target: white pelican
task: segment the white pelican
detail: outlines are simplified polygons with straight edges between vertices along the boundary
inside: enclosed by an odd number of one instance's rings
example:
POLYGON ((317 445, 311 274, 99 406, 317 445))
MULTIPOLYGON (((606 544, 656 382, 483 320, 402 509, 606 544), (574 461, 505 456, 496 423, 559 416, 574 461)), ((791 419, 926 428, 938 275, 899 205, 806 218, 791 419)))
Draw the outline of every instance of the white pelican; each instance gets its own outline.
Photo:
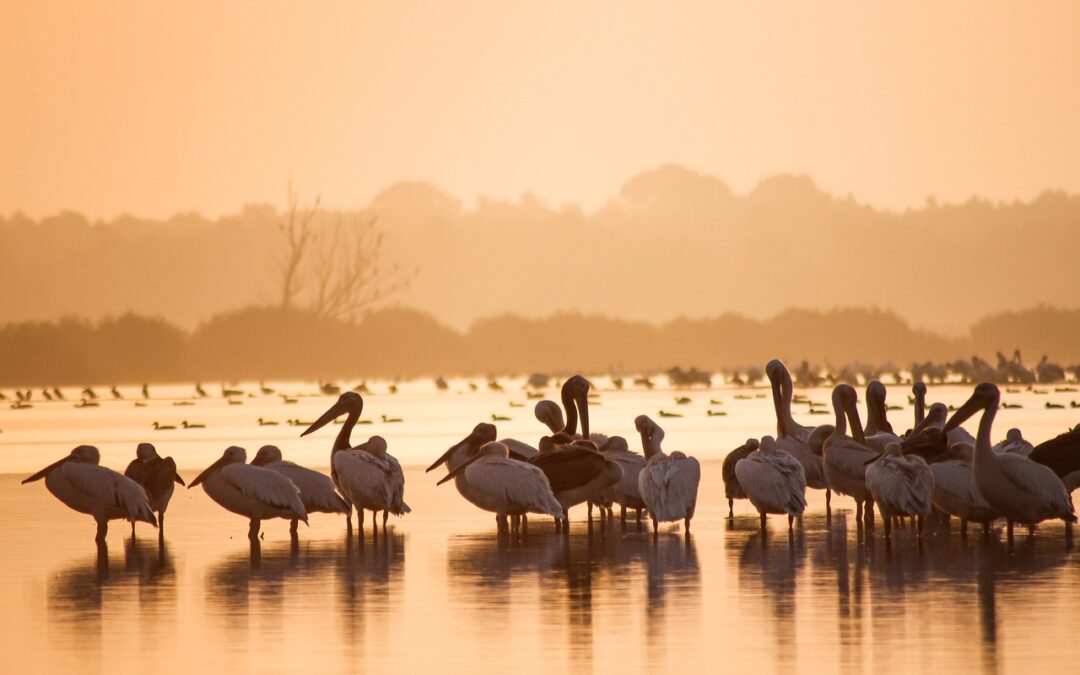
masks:
POLYGON ((806 478, 802 463, 778 448, 772 435, 761 438, 759 449, 736 463, 735 472, 739 482, 751 503, 759 511, 761 530, 766 530, 766 514, 787 514, 790 532, 795 517, 801 517, 807 503, 805 498, 806 478))
MULTIPOLYGON (((562 411, 557 403, 546 399, 537 402, 534 408, 534 414, 537 420, 543 423, 553 434, 564 430, 565 426, 562 411)), ((513 438, 503 438, 498 441, 507 446, 513 457, 520 460, 530 460, 538 454, 538 449, 529 444, 513 438)), ((495 419, 491 421, 499 421, 495 419)))
POLYGON ((925 383, 921 381, 917 381, 912 385, 912 390, 914 398, 914 413, 915 427, 918 427, 924 421, 926 414, 926 399, 927 387, 925 383))
MULTIPOLYGON (((162 458, 157 453, 153 444, 140 442, 136 450, 136 457, 125 469, 124 475, 142 486, 146 493, 152 510, 156 512, 160 538, 164 537, 164 515, 173 494, 175 484, 185 485, 183 479, 178 475, 175 462, 171 457, 162 458)), ((134 537, 135 521, 132 520, 132 532, 134 537)))
POLYGON ((684 530, 689 533, 690 523, 695 511, 698 487, 700 480, 700 465, 697 459, 678 451, 666 455, 660 447, 665 433, 649 416, 642 415, 635 418, 635 426, 641 436, 643 448, 647 461, 646 467, 639 473, 639 489, 652 519, 654 534, 657 530, 659 522, 684 520, 684 530))
MULTIPOLYGON (((290 480, 300 492, 300 498, 308 514, 317 512, 346 514, 351 510, 349 505, 337 492, 331 478, 321 473, 284 460, 280 449, 272 445, 265 445, 259 449, 251 464, 277 472, 290 480)), ((293 518, 290 525, 290 533, 296 536, 298 528, 298 520, 293 518)))
POLYGON ((864 436, 856 405, 857 395, 851 385, 841 384, 834 388, 832 398, 835 415, 834 431, 823 444, 825 477, 831 490, 851 497, 856 501, 857 509, 856 516, 857 522, 862 523, 864 518, 864 503, 866 504, 865 515, 866 524, 871 527, 873 522, 873 500, 866 486, 865 475, 866 463, 879 455, 864 444, 864 436), (847 436, 848 418, 854 438, 847 436))
POLYGON ((894 434, 892 428, 887 419, 886 390, 885 386, 878 380, 872 380, 867 384, 866 393, 866 401, 868 421, 864 429, 865 445, 880 453, 884 451, 888 444, 901 442, 900 438, 894 434))
MULTIPOLYGON (((459 492, 469 501, 481 509, 495 513, 499 533, 510 532, 507 517, 535 513, 547 514, 557 519, 563 517, 565 507, 557 501, 543 472, 536 466, 510 458, 506 446, 498 442, 488 442, 474 450, 475 444, 486 431, 479 433, 472 434, 447 453, 456 465, 438 484, 454 479, 459 492), (471 453, 465 458, 464 453, 471 453)), ((439 460, 431 469, 443 462, 439 460)))
POLYGON ((412 509, 403 501, 404 477, 399 462, 388 453, 385 439, 377 435, 348 452, 335 452, 332 459, 343 491, 348 500, 356 507, 361 531, 363 526, 363 510, 372 510, 372 523, 373 531, 377 530, 376 519, 378 511, 383 511, 383 522, 384 532, 389 513, 399 516, 409 513, 412 509))
POLYGON ((604 458, 618 464, 621 469, 620 481, 604 490, 599 500, 603 507, 610 509, 613 503, 619 504, 621 508, 620 519, 622 527, 626 526, 626 513, 628 509, 636 511, 638 525, 640 525, 641 511, 647 507, 642 499, 638 480, 640 472, 646 465, 646 460, 642 455, 630 451, 626 439, 620 436, 613 436, 599 449, 604 458))
MULTIPOLYGON (((344 489, 334 461, 335 456, 340 452, 351 450, 351 433, 359 420, 363 410, 364 403, 360 394, 354 391, 350 391, 340 394, 337 402, 328 409, 322 416, 301 433, 301 437, 306 436, 321 428, 343 414, 347 415, 346 419, 341 426, 332 446, 330 462, 332 480, 351 508, 346 512, 347 526, 347 533, 352 534, 352 505, 349 501, 348 492, 344 489)), ((359 528, 363 529, 363 514, 360 514, 359 528)))
POLYGON ((956 427, 977 412, 982 411, 974 450, 973 467, 977 489, 987 503, 1006 518, 1008 538, 1011 542, 1014 521, 1033 525, 1049 518, 1060 518, 1066 523, 1067 531, 1076 519, 1074 508, 1068 491, 1053 470, 1024 456, 1010 453, 996 454, 991 450, 990 437, 993 423, 1000 401, 1000 391, 996 385, 985 382, 978 385, 970 399, 956 412, 946 425, 946 431, 956 427))
POLYGON ((747 499, 746 491, 741 486, 735 471, 735 467, 738 462, 757 450, 760 444, 756 438, 750 438, 742 445, 730 452, 725 458, 722 465, 722 476, 725 488, 725 496, 728 502, 729 510, 728 518, 733 518, 733 503, 735 499, 747 499))
POLYGON ((145 491, 134 481, 108 468, 99 466, 100 454, 95 446, 81 445, 73 449, 70 454, 22 481, 25 484, 45 478, 46 488, 63 503, 77 512, 92 515, 97 523, 96 541, 101 545, 105 542, 109 520, 124 519, 146 522, 156 526, 156 521, 145 491))
POLYGON ((934 494, 932 500, 934 505, 943 512, 960 519, 962 536, 966 535, 969 521, 983 524, 984 534, 988 534, 990 524, 1000 516, 981 496, 976 486, 972 465, 974 449, 971 444, 958 443, 953 445, 943 454, 931 460, 930 468, 934 478, 934 494))
POLYGON ((780 449, 797 459, 803 466, 808 487, 826 490, 826 513, 831 512, 831 493, 824 474, 823 457, 811 449, 808 443, 814 427, 807 427, 797 423, 792 417, 791 408, 794 395, 792 379, 788 370, 781 361, 774 359, 766 364, 766 373, 771 385, 775 413, 777 420, 777 444, 780 449))
POLYGON ((967 443, 974 446, 975 439, 967 430, 958 426, 946 431, 945 426, 948 419, 948 409, 945 404, 937 402, 930 405, 925 418, 922 423, 916 426, 911 435, 913 436, 932 428, 941 430, 946 434, 948 446, 958 443, 967 443))
POLYGON ((930 514, 934 489, 934 477, 926 461, 918 456, 904 456, 899 443, 894 442, 886 445, 884 454, 870 461, 865 471, 865 483, 882 515, 886 538, 891 538, 892 518, 899 516, 917 516, 920 536, 922 532, 922 518, 930 514))
POLYGON ((250 519, 248 537, 254 541, 258 538, 261 520, 273 518, 296 519, 308 522, 307 513, 301 500, 299 491, 292 481, 281 474, 266 468, 246 464, 246 452, 242 447, 230 446, 224 452, 222 457, 197 476, 189 485, 190 489, 202 484, 205 492, 211 499, 227 510, 250 519))

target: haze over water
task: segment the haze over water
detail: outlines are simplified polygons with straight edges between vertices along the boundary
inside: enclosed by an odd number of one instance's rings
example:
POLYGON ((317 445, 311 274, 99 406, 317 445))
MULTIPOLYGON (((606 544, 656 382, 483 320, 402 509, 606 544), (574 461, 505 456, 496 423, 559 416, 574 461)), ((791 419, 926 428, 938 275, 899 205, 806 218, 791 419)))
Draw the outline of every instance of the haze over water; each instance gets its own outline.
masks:
MULTIPOLYGON (((780 517, 763 538, 748 502, 737 502, 735 521, 727 521, 719 459, 746 438, 773 432, 775 423, 766 390, 603 392, 590 408, 594 430, 626 435, 635 449, 632 416, 664 409, 684 413, 684 418, 658 419, 668 432, 664 447, 705 458, 697 512, 689 539, 669 525, 658 536, 595 525, 590 538, 582 507, 575 508, 569 541, 555 535, 548 518, 534 517, 524 544, 499 542, 491 515, 476 509, 422 468, 491 413, 514 417, 498 424, 501 434, 535 442, 541 431, 517 382, 506 382, 508 393, 467 392, 464 381, 451 381, 451 392, 437 393, 429 382, 404 383, 396 396, 373 382, 364 417, 377 420, 382 413, 405 419, 399 424, 359 426, 354 436, 381 433, 406 467, 406 498, 414 512, 391 522, 390 534, 346 540, 343 519, 315 513, 293 548, 284 521, 268 521, 259 552, 249 549, 245 520, 219 508, 199 489, 177 491, 167 516, 165 550, 158 550, 155 530, 140 524, 134 544, 124 522, 112 522, 106 558, 96 555, 92 520, 61 505, 40 485, 17 482, 84 441, 100 444, 103 464, 122 470, 139 440, 148 440, 179 461, 186 480, 215 459, 226 445, 280 444, 286 458, 314 467, 326 465, 334 427, 301 440, 285 418, 311 419, 330 405, 331 396, 303 397, 293 406, 267 396, 232 407, 217 399, 182 407, 160 399, 138 409, 129 402, 105 402, 97 410, 41 402, 30 410, 0 411, 0 545, 5 561, 0 568, 0 647, 15 672, 73 669, 83 672, 296 671, 360 672, 385 670, 471 672, 479 665, 494 671, 636 672, 685 669, 823 672, 946 670, 957 672, 1032 672, 1075 660, 1074 637, 1080 627, 1080 557, 1065 547, 1061 524, 1044 524, 1032 540, 1022 533, 1011 552, 1002 539, 935 530, 918 543, 910 530, 900 530, 891 546, 856 531, 851 499, 835 497, 832 523, 825 522, 822 494, 813 490, 802 527, 790 539, 780 517), (206 422, 206 430, 152 432, 154 420, 206 422), (279 427, 257 427, 258 416, 281 421, 279 427), (729 416, 707 418, 704 409, 725 410, 729 416), (685 394, 694 401, 677 407, 673 398, 685 394)), ((1000 411, 995 437, 1018 425, 1033 442, 1047 439, 1075 421, 1072 410, 1044 410, 1046 400, 1067 404, 1072 395, 1048 392, 1003 395, 1025 407, 1000 411)), ((894 426, 908 428, 913 412, 896 386, 889 400, 905 409, 889 413, 894 426)), ((967 386, 931 387, 931 399, 957 404, 970 392, 967 386)), ((281 391, 310 392, 311 384, 277 383, 281 391)), ((160 390, 160 396, 191 396, 186 386, 160 390)), ((795 415, 805 424, 832 420, 809 416, 797 406, 795 415)), ((805 391, 811 400, 828 401, 827 389, 805 391)))

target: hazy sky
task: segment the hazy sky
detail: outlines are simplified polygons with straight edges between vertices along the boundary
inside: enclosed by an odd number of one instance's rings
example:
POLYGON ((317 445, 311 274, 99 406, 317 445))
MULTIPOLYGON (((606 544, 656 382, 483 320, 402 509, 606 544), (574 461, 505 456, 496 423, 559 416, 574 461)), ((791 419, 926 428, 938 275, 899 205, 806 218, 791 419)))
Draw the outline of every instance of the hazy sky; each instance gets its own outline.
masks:
POLYGON ((329 206, 362 207, 375 192, 400 179, 426 179, 467 200, 480 194, 512 198, 529 189, 555 205, 569 200, 596 207, 633 173, 672 161, 720 177, 742 192, 775 172, 807 172, 825 189, 891 208, 921 204, 928 194, 959 201, 975 193, 995 199, 1027 198, 1048 187, 1080 191, 1080 3, 748 3, 656 4, 503 3, 33 2, 6 0, 0 6, 0 213, 19 209, 36 217, 67 207, 101 218, 127 212, 153 217, 194 209, 215 216, 249 202, 284 202, 289 177, 306 193, 321 192, 329 206))

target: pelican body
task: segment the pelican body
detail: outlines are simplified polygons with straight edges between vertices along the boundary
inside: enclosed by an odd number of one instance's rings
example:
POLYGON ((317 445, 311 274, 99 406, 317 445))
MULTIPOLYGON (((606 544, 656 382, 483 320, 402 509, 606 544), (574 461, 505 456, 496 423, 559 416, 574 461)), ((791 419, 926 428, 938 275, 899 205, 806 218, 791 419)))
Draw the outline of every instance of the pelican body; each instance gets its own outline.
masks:
POLYGON ((766 514, 788 514, 789 532, 795 518, 801 516, 807 504, 805 497, 806 478, 802 463, 778 448, 773 436, 766 436, 761 439, 758 449, 736 463, 735 472, 739 483, 751 503, 760 513, 761 530, 766 530, 766 514))
POLYGON ((930 515, 934 490, 934 476, 926 461, 918 456, 905 456, 899 443, 893 442, 886 446, 885 453, 870 462, 865 471, 866 485, 883 517, 886 538, 890 538, 893 518, 899 516, 917 516, 919 520, 919 532, 921 536, 922 517, 930 515))
MULTIPOLYGON (((124 475, 142 486, 146 493, 152 510, 156 512, 160 537, 164 536, 164 515, 174 491, 175 484, 185 485, 183 479, 178 475, 175 462, 171 457, 161 458, 151 443, 141 443, 137 446, 136 457, 125 469, 124 475)), ((132 530, 134 535, 135 523, 133 519, 132 530)))
POLYGON ((308 521, 307 512, 300 497, 300 491, 290 479, 275 471, 262 467, 246 464, 246 452, 242 447, 230 446, 219 460, 206 469, 189 484, 190 489, 202 484, 205 492, 211 499, 227 510, 250 519, 248 538, 257 539, 262 520, 274 518, 308 521))
POLYGON ((1013 523, 1018 522, 1032 525, 1047 519, 1060 518, 1069 526, 1077 520, 1069 492, 1053 470, 1022 455, 1010 453, 997 454, 992 451, 990 441, 993 421, 1000 403, 1000 391, 996 385, 985 382, 978 385, 970 399, 956 412, 946 425, 946 431, 956 427, 977 412, 982 411, 973 456, 973 469, 977 489, 988 504, 1006 518, 1008 534, 1011 540, 1013 523))
POLYGON ((144 489, 134 481, 108 468, 99 466, 100 454, 96 446, 82 445, 73 449, 70 454, 22 481, 23 485, 44 478, 46 487, 56 498, 73 510, 93 516, 97 524, 96 540, 100 545, 105 542, 109 520, 122 519, 145 522, 157 525, 151 506, 144 489))
POLYGON ((697 459, 680 452, 665 454, 660 447, 665 433, 649 416, 642 415, 635 419, 635 426, 640 434, 647 463, 639 475, 639 486, 642 498, 652 518, 654 533, 658 530, 658 523, 683 520, 685 532, 689 533, 690 524, 695 511, 698 487, 700 480, 700 465, 697 459))
MULTIPOLYGON (((288 478, 299 490, 301 500, 307 513, 348 513, 351 507, 337 492, 331 478, 321 473, 284 460, 280 449, 272 445, 267 445, 260 448, 250 465, 268 469, 288 478)), ((290 525, 290 533, 296 536, 298 528, 298 519, 293 518, 290 525)))
POLYGON ((602 507, 610 509, 613 503, 621 507, 620 518, 621 525, 625 527, 627 510, 635 510, 639 526, 641 513, 646 507, 640 493, 639 478, 640 471, 646 466, 646 459, 640 454, 630 451, 626 439, 619 436, 612 436, 604 446, 600 448, 600 452, 605 459, 617 463, 621 471, 619 481, 602 492, 599 501, 602 507))
POLYGON ((506 516, 523 516, 529 512, 549 515, 557 519, 563 517, 564 507, 555 497, 543 471, 532 464, 510 458, 508 449, 503 443, 483 440, 495 437, 495 428, 488 424, 481 424, 464 440, 451 448, 427 470, 431 470, 446 462, 450 471, 438 484, 453 480, 461 496, 480 509, 495 513, 499 533, 507 533, 510 529, 506 516))
POLYGON ((984 524, 984 532, 988 533, 990 524, 1001 516, 982 497, 976 485, 972 465, 974 449, 972 445, 964 443, 956 443, 944 453, 930 461, 930 468, 934 478, 934 494, 932 500, 934 505, 943 512, 960 519, 962 535, 966 535, 968 521, 984 524))
POLYGON ((831 511, 831 494, 825 475, 822 455, 813 451, 808 442, 813 429, 799 424, 793 419, 791 408, 794 395, 792 378, 786 367, 781 361, 774 359, 767 363, 765 370, 771 385, 774 408, 777 420, 777 432, 776 441, 779 448, 799 461, 803 466, 808 488, 826 489, 826 508, 831 511))

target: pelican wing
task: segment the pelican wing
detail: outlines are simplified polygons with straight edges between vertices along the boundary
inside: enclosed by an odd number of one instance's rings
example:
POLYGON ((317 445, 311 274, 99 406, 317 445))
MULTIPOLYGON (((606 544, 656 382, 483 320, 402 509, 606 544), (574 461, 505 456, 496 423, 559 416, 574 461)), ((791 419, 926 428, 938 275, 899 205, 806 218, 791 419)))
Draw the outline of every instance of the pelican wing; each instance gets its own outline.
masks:
POLYGON ((1050 467, 1058 477, 1062 477, 1080 470, 1080 424, 1071 430, 1040 444, 1033 449, 1028 456, 1032 460, 1038 463, 1050 467))
POLYGON ((752 501, 767 505, 772 509, 784 511, 792 515, 800 515, 806 506, 805 494, 806 484, 805 472, 800 462, 791 457, 783 454, 756 453, 738 462, 734 468, 740 485, 752 501))
POLYGON ((299 519, 306 520, 307 513, 301 500, 299 491, 289 478, 266 468, 240 463, 226 465, 221 470, 222 479, 246 496, 264 503, 284 509, 291 509, 299 519))
POLYGON ((517 505, 530 512, 547 514, 557 518, 563 515, 563 508, 555 498, 544 471, 535 465, 511 459, 494 457, 471 464, 465 471, 465 476, 470 485, 488 492, 496 499, 517 505))
POLYGON ((947 436, 940 430, 935 428, 930 428, 922 432, 913 434, 901 442, 903 455, 919 456, 928 461, 947 451, 949 445, 947 436))
POLYGON ((505 445, 513 455, 525 461, 529 460, 538 455, 538 450, 534 447, 521 441, 511 438, 500 439, 499 442, 505 445))
POLYGON ((866 472, 867 485, 877 502, 881 503, 883 508, 890 508, 905 514, 918 514, 925 515, 929 513, 934 490, 934 478, 929 466, 919 457, 887 456, 867 467, 866 472))
POLYGON ((98 501, 102 502, 108 506, 119 509, 126 513, 130 519, 147 522, 156 525, 156 520, 151 509, 145 490, 133 480, 110 469, 98 465, 76 462, 67 462, 60 468, 74 488, 98 501))
POLYGON ((1070 495, 1061 480, 1050 467, 1040 464, 1020 455, 1004 454, 997 458, 1004 475, 1020 490, 1035 495, 1046 495, 1054 512, 1060 516, 1070 515, 1075 512, 1070 495))
POLYGON ((173 459, 169 458, 157 459, 147 462, 143 471, 142 480, 136 479, 145 489, 150 499, 155 499, 172 489, 174 479, 176 475, 176 465, 173 459))
POLYGON ((876 452, 849 438, 844 438, 836 440, 830 440, 826 446, 829 457, 828 462, 845 474, 851 476, 864 475, 867 461, 877 456, 876 452))
POLYGON ((299 490, 301 499, 308 513, 317 511, 332 513, 336 512, 345 513, 350 512, 350 507, 338 494, 331 478, 318 472, 288 461, 277 461, 263 467, 287 477, 299 490))
POLYGON ((735 467, 740 460, 746 458, 753 452, 753 448, 748 444, 744 444, 730 452, 724 459, 722 467, 722 476, 725 488, 725 496, 729 499, 745 498, 746 495, 736 474, 735 467))
POLYGON ((639 475, 639 487, 643 501, 648 505, 649 510, 653 517, 660 521, 677 520, 692 515, 696 505, 697 490, 700 479, 700 465, 695 458, 688 457, 679 451, 669 456, 658 455, 653 457, 639 475))
POLYGON ((410 508, 404 501, 403 498, 405 483, 403 471, 397 459, 391 455, 386 454, 385 459, 389 465, 392 476, 392 508, 389 510, 396 515, 401 515, 412 512, 410 508))
POLYGON ((529 463, 541 469, 549 481, 551 491, 557 493, 583 485, 593 479, 604 471, 605 459, 600 453, 590 450, 568 446, 554 451, 538 455, 529 463))
POLYGON ((144 479, 145 469, 143 462, 138 457, 129 463, 125 470, 123 475, 131 479, 140 484, 142 484, 144 479))
POLYGON ((357 507, 393 511, 394 484, 397 479, 389 462, 382 458, 365 451, 337 452, 332 459, 338 476, 338 481, 346 497, 357 507))

